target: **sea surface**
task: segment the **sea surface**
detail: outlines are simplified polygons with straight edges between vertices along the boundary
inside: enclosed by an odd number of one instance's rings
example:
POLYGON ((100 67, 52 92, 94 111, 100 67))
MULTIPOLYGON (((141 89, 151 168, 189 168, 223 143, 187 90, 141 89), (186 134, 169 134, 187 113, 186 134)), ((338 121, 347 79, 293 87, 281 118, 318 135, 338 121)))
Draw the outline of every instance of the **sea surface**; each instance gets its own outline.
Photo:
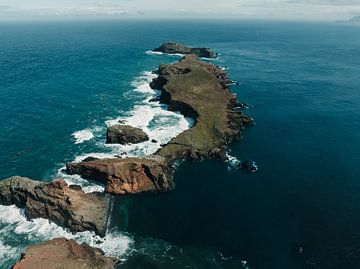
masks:
POLYGON ((216 161, 186 162, 179 166, 175 176, 176 190, 165 194, 116 198, 107 236, 103 240, 88 232, 73 235, 59 226, 42 219, 27 221, 22 211, 13 206, 0 206, 0 269, 7 269, 19 258, 22 251, 29 245, 62 236, 89 243, 122 260, 122 269, 235 268, 266 269, 360 268, 360 26, 335 23, 309 23, 254 21, 125 21, 0 22, 0 178, 18 175, 46 181, 63 176, 69 183, 80 184, 87 191, 102 190, 104 186, 62 173, 65 163, 91 156, 106 157, 126 153, 137 156, 151 153, 178 133, 192 126, 195 122, 148 100, 159 94, 149 88, 148 84, 155 75, 151 73, 161 63, 175 62, 182 57, 148 53, 165 41, 175 41, 194 46, 207 46, 220 53, 219 58, 212 61, 228 70, 230 77, 241 84, 230 87, 240 101, 254 106, 243 111, 255 119, 256 125, 244 131, 242 140, 232 145, 230 154, 240 160, 251 159, 259 165, 259 171, 253 174, 231 169, 224 163, 216 161), (159 142, 126 147, 104 146, 106 128, 121 119, 144 129, 159 142))

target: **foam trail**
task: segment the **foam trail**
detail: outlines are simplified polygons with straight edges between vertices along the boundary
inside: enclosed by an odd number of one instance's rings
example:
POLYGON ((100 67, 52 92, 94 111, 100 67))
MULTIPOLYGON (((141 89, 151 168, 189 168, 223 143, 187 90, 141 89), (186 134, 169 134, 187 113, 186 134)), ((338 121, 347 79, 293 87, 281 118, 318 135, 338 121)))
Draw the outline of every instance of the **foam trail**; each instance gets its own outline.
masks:
POLYGON ((104 238, 99 237, 93 232, 84 232, 73 234, 61 227, 45 219, 36 219, 28 221, 21 210, 15 206, 0 206, 0 232, 2 241, 0 241, 0 258, 2 265, 8 265, 9 268, 19 257, 21 252, 29 245, 38 243, 56 238, 63 237, 76 240, 79 243, 86 243, 93 247, 96 247, 102 249, 106 255, 122 260, 131 248, 134 240, 126 235, 113 231, 108 232, 104 238))
POLYGON ((186 54, 174 53, 166 53, 154 51, 149 50, 145 52, 148 55, 166 55, 180 57, 184 57, 185 55, 186 54))
POLYGON ((160 52, 149 50, 145 52, 145 54, 150 55, 164 55, 164 53, 162 52, 160 52))
POLYGON ((90 129, 85 129, 83 130, 77 131, 72 134, 72 136, 76 139, 75 144, 80 144, 84 142, 92 139, 93 137, 94 139, 94 135, 90 129))

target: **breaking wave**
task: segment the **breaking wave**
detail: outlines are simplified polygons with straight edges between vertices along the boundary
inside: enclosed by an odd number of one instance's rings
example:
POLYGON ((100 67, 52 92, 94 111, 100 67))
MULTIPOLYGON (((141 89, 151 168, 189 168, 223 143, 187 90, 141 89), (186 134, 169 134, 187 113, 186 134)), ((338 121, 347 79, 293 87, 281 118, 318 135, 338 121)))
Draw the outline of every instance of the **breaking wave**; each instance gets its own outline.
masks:
POLYGON ((15 206, 0 206, 0 213, 1 217, 0 222, 0 232, 1 236, 0 247, 0 268, 9 268, 13 265, 14 261, 19 259, 21 253, 25 250, 27 246, 56 238, 64 237, 69 239, 73 239, 80 243, 86 243, 93 247, 96 247, 102 249, 106 255, 122 260, 126 258, 132 247, 133 239, 127 235, 114 231, 108 231, 105 237, 102 238, 93 232, 82 232, 74 234, 71 233, 67 230, 45 219, 40 219, 27 220, 22 209, 20 209, 15 206))

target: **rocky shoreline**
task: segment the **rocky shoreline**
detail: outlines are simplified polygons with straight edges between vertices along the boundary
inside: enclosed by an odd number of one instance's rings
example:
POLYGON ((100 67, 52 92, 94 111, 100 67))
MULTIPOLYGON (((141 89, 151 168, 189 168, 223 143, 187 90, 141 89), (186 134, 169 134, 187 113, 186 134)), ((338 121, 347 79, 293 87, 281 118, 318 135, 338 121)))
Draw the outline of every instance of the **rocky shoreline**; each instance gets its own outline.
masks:
POLYGON ((82 244, 80 245, 73 240, 69 240, 64 238, 58 238, 36 245, 31 246, 22 254, 20 259, 13 267, 13 269, 88 269, 113 269, 116 265, 118 263, 116 259, 105 256, 101 249, 93 248, 86 244, 82 244))
MULTIPOLYGON (((151 87, 161 92, 160 96, 158 101, 168 105, 168 109, 172 111, 178 111, 186 117, 194 118, 195 122, 194 126, 184 131, 164 145, 152 156, 129 158, 108 159, 84 161, 80 163, 68 163, 65 170, 69 174, 78 174, 85 178, 105 183, 105 191, 114 195, 132 194, 148 192, 161 192, 171 190, 175 185, 172 179, 173 172, 172 167, 175 161, 182 160, 191 160, 214 159, 224 161, 228 161, 227 152, 230 142, 240 138, 241 130, 245 127, 253 124, 253 119, 238 111, 240 104, 227 86, 231 81, 224 70, 214 64, 201 61, 195 54, 187 55, 175 64, 160 65, 157 71, 158 77, 151 82, 151 87)), ((134 136, 139 131, 134 128, 134 136)))
POLYGON ((68 228, 72 233, 87 231, 92 231, 101 236, 105 236, 109 214, 112 204, 110 195, 102 193, 86 193, 78 186, 68 186, 66 182, 62 179, 56 180, 50 182, 38 181, 22 177, 11 177, 11 178, 0 181, 0 204, 5 205, 16 205, 17 207, 25 209, 24 213, 28 219, 41 218, 47 219, 63 227, 68 228))
MULTIPOLYGON (((201 61, 198 57, 215 58, 217 54, 206 48, 191 48, 174 43, 166 43, 154 51, 187 54, 175 64, 161 64, 156 72, 158 76, 150 83, 152 88, 160 91, 159 102, 168 105, 169 110, 178 111, 186 117, 195 119, 195 125, 173 138, 153 155, 141 157, 126 157, 107 159, 88 158, 80 163, 66 163, 66 172, 71 175, 77 174, 85 178, 105 184, 105 193, 84 193, 79 186, 68 186, 64 180, 60 179, 49 182, 42 182, 20 177, 13 177, 0 182, 0 205, 15 205, 25 209, 26 218, 45 218, 74 232, 90 230, 101 236, 105 236, 108 219, 111 209, 111 195, 130 195, 146 193, 157 193, 172 190, 175 186, 173 179, 174 163, 178 161, 212 159, 228 161, 227 151, 230 143, 239 138, 244 127, 253 124, 253 120, 238 110, 242 105, 228 87, 232 82, 223 69, 214 64, 201 61)), ((112 258, 106 258, 100 250, 65 239, 56 239, 29 248, 14 268, 35 268, 37 258, 41 258, 47 268, 57 268, 56 264, 63 259, 69 261, 69 267, 61 268, 113 268, 116 263, 112 258), (45 254, 42 249, 52 249, 45 254)), ((140 129, 120 124, 107 129, 107 143, 117 143, 121 144, 140 143, 150 138, 140 129)))

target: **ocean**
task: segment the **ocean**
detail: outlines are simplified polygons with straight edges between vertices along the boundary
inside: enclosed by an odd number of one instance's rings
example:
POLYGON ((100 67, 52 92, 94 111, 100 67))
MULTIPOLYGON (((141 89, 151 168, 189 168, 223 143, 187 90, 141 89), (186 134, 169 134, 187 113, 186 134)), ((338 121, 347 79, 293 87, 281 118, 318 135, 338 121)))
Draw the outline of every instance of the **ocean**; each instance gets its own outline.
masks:
POLYGON ((207 46, 221 55, 212 62, 227 69, 231 78, 240 83, 230 87, 240 101, 254 106, 243 111, 255 119, 256 125, 245 130, 241 141, 232 144, 230 154, 240 160, 255 160, 260 170, 254 174, 228 169, 227 164, 218 161, 186 162, 179 166, 175 175, 176 189, 170 193, 116 198, 106 237, 102 240, 89 231, 75 235, 43 219, 28 221, 21 210, 13 206, 0 206, 0 269, 9 269, 28 245, 63 236, 101 248, 106 254, 120 258, 122 269, 239 268, 261 269, 336 268, 360 268, 360 40, 360 26, 337 23, 311 23, 264 21, 153 21, 110 20, 98 21, 0 22, 0 178, 19 175, 41 180, 63 177, 70 183, 80 184, 86 191, 103 190, 102 186, 62 172, 66 162, 83 159, 89 156, 107 157, 127 152, 131 155, 141 155, 154 152, 160 144, 193 125, 193 121, 177 113, 167 111, 165 106, 147 101, 159 94, 147 87, 158 64, 178 61, 181 56, 154 54, 148 51, 167 41, 174 41, 194 46, 207 46), (144 143, 139 146, 116 147, 104 145, 106 127, 123 118, 131 124, 145 129, 158 143, 144 143))

